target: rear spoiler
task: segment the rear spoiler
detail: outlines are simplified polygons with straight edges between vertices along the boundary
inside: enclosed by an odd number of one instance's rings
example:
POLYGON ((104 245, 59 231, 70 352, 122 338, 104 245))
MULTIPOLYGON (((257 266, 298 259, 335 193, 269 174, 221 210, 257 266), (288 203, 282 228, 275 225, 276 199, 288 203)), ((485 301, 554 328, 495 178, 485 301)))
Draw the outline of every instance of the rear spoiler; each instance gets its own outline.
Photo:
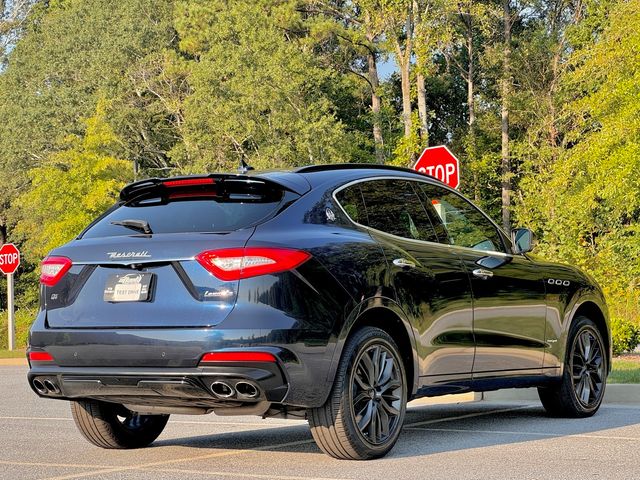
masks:
POLYGON ((127 202, 140 196, 149 194, 158 189, 162 190, 179 187, 214 185, 223 185, 227 182, 237 183, 260 184, 267 186, 277 187, 302 195, 310 190, 310 184, 300 175, 288 172, 270 172, 263 175, 219 174, 183 176, 164 178, 151 178, 139 181, 126 185, 121 191, 119 197, 121 202, 127 202))

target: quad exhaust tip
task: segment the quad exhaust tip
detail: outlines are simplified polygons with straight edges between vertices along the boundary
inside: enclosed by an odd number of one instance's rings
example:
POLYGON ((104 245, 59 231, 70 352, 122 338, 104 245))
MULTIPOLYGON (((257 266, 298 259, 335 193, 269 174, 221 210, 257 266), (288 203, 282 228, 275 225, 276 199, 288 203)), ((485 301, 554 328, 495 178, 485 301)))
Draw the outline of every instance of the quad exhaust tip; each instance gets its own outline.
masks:
POLYGON ((231 386, 225 382, 220 381, 216 381, 211 384, 210 389, 217 397, 222 398, 230 398, 235 394, 235 390, 231 386))
POLYGON ((59 394, 60 390, 58 386, 49 379, 41 380, 37 378, 33 380, 32 384, 38 393, 42 395, 55 394, 59 394))
POLYGON ((49 393, 56 393, 54 394, 61 393, 59 389, 54 383, 47 379, 43 383, 45 387, 49 393))
POLYGON ((41 394, 41 395, 45 395, 48 394, 48 391, 44 384, 39 380, 38 379, 34 379, 32 383, 37 392, 41 394))
POLYGON ((250 398, 255 398, 259 396, 259 392, 255 385, 247 382, 238 382, 235 387, 239 396, 250 398))

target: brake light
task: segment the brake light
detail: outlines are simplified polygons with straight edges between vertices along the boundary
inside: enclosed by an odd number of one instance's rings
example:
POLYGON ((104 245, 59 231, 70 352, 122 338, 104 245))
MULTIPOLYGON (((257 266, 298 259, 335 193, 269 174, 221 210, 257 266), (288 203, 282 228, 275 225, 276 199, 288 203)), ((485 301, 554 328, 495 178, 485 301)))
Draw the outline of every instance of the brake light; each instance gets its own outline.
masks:
POLYGON ((226 281, 232 281, 260 275, 271 274, 293 269, 299 266, 311 257, 309 253, 299 250, 280 248, 250 247, 205 251, 196 256, 196 260, 206 269, 219 279, 226 281))
POLYGON ((52 356, 47 352, 37 351, 31 351, 33 352, 29 352, 28 356, 30 361, 52 361, 54 360, 52 356))
POLYGON ((212 352, 204 354, 200 363, 225 362, 270 362, 272 363, 277 361, 276 357, 272 354, 267 352, 255 352, 232 351, 228 352, 212 352))
POLYGON ((189 178, 185 179, 172 180, 164 181, 163 184, 168 187, 181 187, 190 186, 203 185, 214 184, 215 180, 211 178, 189 178))
POLYGON ((69 258, 52 256, 44 259, 41 265, 41 270, 40 283, 41 283, 47 286, 54 286, 66 273, 72 267, 72 262, 69 258))

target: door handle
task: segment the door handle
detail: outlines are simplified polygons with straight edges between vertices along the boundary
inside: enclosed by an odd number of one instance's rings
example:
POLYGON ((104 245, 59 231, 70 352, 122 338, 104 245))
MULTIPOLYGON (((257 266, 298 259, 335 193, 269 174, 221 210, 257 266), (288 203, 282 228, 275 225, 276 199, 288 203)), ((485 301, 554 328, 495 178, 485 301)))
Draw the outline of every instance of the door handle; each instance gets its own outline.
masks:
POLYGON ((477 277, 485 280, 490 278, 494 275, 492 271, 484 269, 476 269, 472 271, 473 275, 477 277))
POLYGON ((415 268, 416 264, 413 262, 403 258, 398 258, 393 260, 393 264, 396 266, 404 268, 415 268))

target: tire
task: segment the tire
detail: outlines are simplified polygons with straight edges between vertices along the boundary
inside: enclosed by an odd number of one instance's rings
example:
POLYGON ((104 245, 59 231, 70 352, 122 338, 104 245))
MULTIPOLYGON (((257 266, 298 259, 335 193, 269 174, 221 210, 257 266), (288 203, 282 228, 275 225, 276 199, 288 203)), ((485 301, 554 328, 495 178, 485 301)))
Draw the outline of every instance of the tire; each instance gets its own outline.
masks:
POLYGON ((363 460, 382 457, 390 451, 398 439, 404 419, 407 400, 407 383, 404 365, 397 346, 391 337, 383 330, 372 327, 366 327, 357 331, 346 343, 330 395, 323 406, 308 410, 308 418, 312 434, 319 447, 327 454, 338 459, 363 460))
POLYGON ((576 318, 572 326, 568 337, 565 364, 561 382, 553 387, 538 387, 539 396, 543 406, 549 415, 559 417, 582 418, 594 415, 601 405, 604 396, 608 371, 608 356, 602 336, 595 323, 587 317, 581 316, 576 318))
POLYGON ((71 409, 75 424, 85 438, 91 443, 99 447, 107 449, 127 449, 142 448, 148 446, 160 435, 167 423, 169 415, 140 415, 130 411, 121 405, 91 400, 84 400, 71 402, 71 409))

